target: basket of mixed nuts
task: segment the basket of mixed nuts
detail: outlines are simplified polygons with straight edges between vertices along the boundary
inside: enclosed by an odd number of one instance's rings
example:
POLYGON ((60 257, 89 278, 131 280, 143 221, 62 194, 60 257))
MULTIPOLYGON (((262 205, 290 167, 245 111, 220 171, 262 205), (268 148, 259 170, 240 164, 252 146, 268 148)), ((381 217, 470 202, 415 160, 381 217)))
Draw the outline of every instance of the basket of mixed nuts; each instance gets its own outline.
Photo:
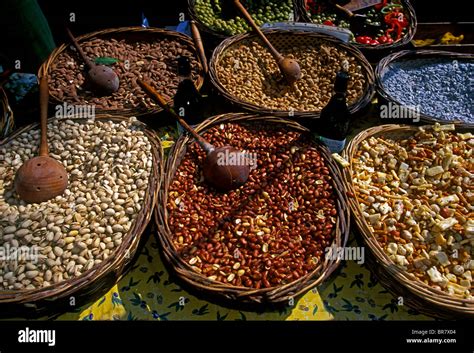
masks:
POLYGON ((260 40, 255 34, 238 35, 225 40, 215 49, 210 64, 210 72, 211 82, 223 96, 240 107, 254 112, 284 117, 293 116, 305 116, 318 117, 322 108, 327 104, 333 93, 333 83, 337 72, 343 69, 347 69, 351 78, 348 85, 347 98, 350 110, 353 114, 366 106, 370 101, 374 93, 374 76, 372 68, 360 51, 332 37, 316 33, 281 30, 265 30, 265 34, 276 48, 286 57, 296 59, 301 67, 302 78, 291 87, 283 80, 275 60, 260 40))
POLYGON ((377 66, 375 73, 378 92, 384 101, 390 103, 395 107, 403 107, 404 111, 400 111, 408 117, 412 117, 425 122, 432 123, 437 122, 442 123, 455 122, 463 124, 474 124, 474 113, 472 109, 472 99, 474 92, 470 79, 471 74, 474 69, 474 54, 467 54, 443 51, 425 50, 419 50, 413 51, 407 50, 391 54, 382 59, 377 66))
POLYGON ((84 65, 77 52, 69 43, 63 44, 54 50, 40 69, 38 76, 49 75, 50 100, 53 104, 94 105, 97 113, 110 114, 122 116, 136 116, 155 113, 161 111, 160 107, 156 105, 145 95, 136 82, 138 78, 149 79, 159 86, 170 103, 178 87, 177 58, 183 56, 191 58, 192 76, 198 90, 202 87, 204 80, 203 69, 195 45, 190 37, 180 33, 156 28, 130 27, 114 29, 109 29, 78 36, 77 41, 90 60, 94 60, 97 64, 110 65, 119 77, 120 83, 118 91, 110 95, 98 97, 92 92, 88 90, 85 82, 84 65))
POLYGON ((384 286, 397 296, 400 302, 428 315, 449 319, 474 316, 474 292, 472 282, 472 273, 474 269, 474 208, 472 151, 474 146, 474 136, 470 128, 436 124, 419 127, 404 125, 385 125, 364 130, 348 144, 344 154, 350 164, 344 171, 344 178, 353 197, 348 199, 355 221, 370 252, 368 264, 384 286))
MULTIPOLYGON (((250 31, 250 28, 238 11, 229 0, 188 0, 188 7, 191 18, 195 20, 201 30, 215 38, 223 39, 230 36, 244 33, 250 31), (223 9, 226 5, 229 9, 223 9), (229 4, 222 4, 227 1, 229 4)), ((290 0, 278 0, 274 1, 264 0, 246 0, 241 2, 247 9, 260 27, 265 23, 292 21, 297 21, 298 17, 297 4, 298 1, 290 0)))
MULTIPOLYGON (((353 12, 359 19, 358 21, 354 18, 351 19, 347 13, 337 8, 333 1, 321 0, 305 0, 298 4, 299 15, 302 21, 331 26, 335 26, 348 29, 352 31, 354 36, 352 40, 353 44, 367 54, 374 54, 400 48, 407 45, 415 35, 417 24, 416 14, 409 0, 382 0, 379 4, 353 12)), ((352 4, 348 4, 349 11, 352 4)))
POLYGON ((196 289, 208 295, 241 303, 264 304, 285 303, 324 281, 339 265, 341 259, 325 256, 329 247, 342 247, 346 244, 349 228, 349 217, 345 191, 337 166, 326 148, 313 141, 307 129, 293 121, 277 117, 240 114, 228 114, 210 118, 198 126, 197 130, 215 146, 230 145, 242 151, 254 162, 248 181, 241 187, 225 193, 218 192, 204 182, 200 165, 205 155, 189 137, 180 138, 170 153, 155 215, 159 238, 165 258, 182 280, 196 289))
POLYGON ((16 317, 48 315, 71 310, 71 305, 78 307, 102 295, 116 283, 129 267, 138 248, 141 236, 151 217, 159 189, 162 170, 162 151, 160 142, 144 124, 132 119, 103 115, 93 119, 50 119, 48 125, 50 156, 62 162, 68 173, 69 184, 64 194, 46 202, 27 204, 19 199, 14 188, 15 171, 27 160, 36 154, 38 149, 39 129, 37 124, 28 126, 17 131, 7 139, 0 142, 0 265, 0 305, 2 314, 16 317))

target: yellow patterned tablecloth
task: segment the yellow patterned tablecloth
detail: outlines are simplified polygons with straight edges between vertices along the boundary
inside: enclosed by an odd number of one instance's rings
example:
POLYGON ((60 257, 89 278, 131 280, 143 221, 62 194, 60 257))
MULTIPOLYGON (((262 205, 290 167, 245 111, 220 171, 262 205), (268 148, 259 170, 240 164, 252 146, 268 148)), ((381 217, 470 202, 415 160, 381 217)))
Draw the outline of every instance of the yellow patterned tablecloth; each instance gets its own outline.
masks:
MULTIPOLYGON (((385 290, 364 265, 360 265, 353 261, 343 263, 338 273, 331 276, 321 287, 310 290, 296 301, 293 306, 277 311, 256 312, 230 309, 198 298, 182 289, 170 276, 162 261, 156 239, 151 234, 144 234, 149 238, 132 270, 104 296, 94 303, 60 316, 57 320, 405 320, 429 320, 430 318, 416 312, 405 306, 398 306, 398 300, 385 290)), ((377 123, 366 116, 375 116, 369 113, 352 124, 352 135, 377 123)), ((175 137, 173 130, 159 131, 165 148, 169 147, 175 137)), ((348 246, 359 246, 352 235, 348 246)))
MULTIPOLYGON (((343 263, 340 272, 331 278, 322 286, 309 291, 295 302, 294 306, 276 311, 255 312, 231 309, 199 299, 183 290, 180 285, 171 279, 161 259, 156 240, 151 235, 137 261, 130 272, 102 298, 90 305, 60 316, 57 320, 395 320, 423 320, 430 319, 404 306, 398 306, 397 300, 382 287, 366 268, 353 261, 343 263)), ((356 246, 355 240, 350 240, 351 246, 356 246)))

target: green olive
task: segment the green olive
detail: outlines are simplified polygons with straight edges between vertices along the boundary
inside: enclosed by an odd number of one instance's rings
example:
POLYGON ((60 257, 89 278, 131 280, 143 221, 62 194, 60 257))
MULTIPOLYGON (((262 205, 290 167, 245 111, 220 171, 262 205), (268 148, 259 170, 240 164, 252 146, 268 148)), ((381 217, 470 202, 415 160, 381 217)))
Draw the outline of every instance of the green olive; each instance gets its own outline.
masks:
MULTIPOLYGON (((236 18, 226 19, 222 19, 222 2, 230 0, 196 0, 194 11, 203 24, 216 31, 232 35, 249 31, 250 29, 245 20, 239 17, 237 9, 235 12, 236 18)), ((287 21, 293 11, 293 4, 292 0, 245 0, 243 4, 255 20, 259 26, 265 23, 272 22, 287 21)))

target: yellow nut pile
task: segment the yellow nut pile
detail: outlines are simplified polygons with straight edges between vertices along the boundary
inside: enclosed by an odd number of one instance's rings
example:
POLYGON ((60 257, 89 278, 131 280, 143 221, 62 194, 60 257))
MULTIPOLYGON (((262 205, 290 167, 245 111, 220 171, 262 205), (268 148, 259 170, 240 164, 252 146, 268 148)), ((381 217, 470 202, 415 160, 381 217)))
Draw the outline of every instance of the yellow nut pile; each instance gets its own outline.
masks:
POLYGON ((367 82, 357 58, 353 56, 345 50, 323 41, 314 41, 311 45, 295 42, 293 47, 285 49, 275 45, 282 55, 297 60, 301 68, 302 78, 293 86, 288 86, 283 79, 275 60, 260 40, 248 39, 230 46, 222 55, 216 67, 218 80, 229 93, 240 100, 265 108, 289 111, 319 111, 327 104, 333 93, 333 83, 337 72, 344 68, 348 69, 351 78, 348 85, 347 98, 349 104, 356 103, 362 96, 367 82))
POLYGON ((473 299, 472 273, 474 269, 474 194, 473 190, 474 170, 474 136, 471 132, 463 133, 454 132, 454 126, 450 125, 443 126, 435 125, 432 129, 419 131, 411 137, 396 141, 387 137, 372 137, 362 142, 354 161, 354 185, 361 210, 372 231, 390 259, 400 267, 413 274, 420 280, 432 287, 463 298, 473 299))

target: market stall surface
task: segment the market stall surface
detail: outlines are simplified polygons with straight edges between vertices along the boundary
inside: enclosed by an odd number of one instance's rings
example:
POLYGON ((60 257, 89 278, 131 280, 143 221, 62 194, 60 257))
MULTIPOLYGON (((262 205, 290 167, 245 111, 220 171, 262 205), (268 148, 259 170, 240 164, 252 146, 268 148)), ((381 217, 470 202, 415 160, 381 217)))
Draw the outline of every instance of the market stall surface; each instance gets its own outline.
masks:
MULTIPOLYGON (((341 267, 341 271, 321 287, 312 289, 295 301, 293 306, 288 305, 280 310, 259 312, 230 309, 198 298, 182 289, 179 284, 172 280, 162 261, 156 240, 151 236, 132 269, 124 278, 105 295, 94 303, 76 309, 57 318, 59 320, 406 320, 426 320, 431 319, 408 308, 399 298, 395 298, 382 287, 366 268, 353 261, 345 262, 341 267)), ((358 246, 352 237, 349 246, 358 246)))
MULTIPOLYGON (((94 302, 79 308, 72 308, 70 312, 58 316, 56 320, 431 320, 430 317, 422 315, 406 306, 402 298, 396 298, 382 287, 364 264, 359 264, 355 261, 347 261, 342 263, 340 270, 335 273, 321 286, 314 288, 287 305, 277 310, 252 311, 232 308, 231 301, 224 306, 211 302, 186 291, 164 265, 156 238, 149 229, 144 237, 148 239, 131 271, 105 295, 94 302)), ((368 119, 370 112, 356 120, 352 125, 352 136, 369 126, 376 124, 374 120, 368 119)), ((162 139, 164 148, 170 147, 174 138, 172 130, 166 129, 158 132, 162 139)), ((361 246, 352 233, 348 243, 349 247, 361 246)))

